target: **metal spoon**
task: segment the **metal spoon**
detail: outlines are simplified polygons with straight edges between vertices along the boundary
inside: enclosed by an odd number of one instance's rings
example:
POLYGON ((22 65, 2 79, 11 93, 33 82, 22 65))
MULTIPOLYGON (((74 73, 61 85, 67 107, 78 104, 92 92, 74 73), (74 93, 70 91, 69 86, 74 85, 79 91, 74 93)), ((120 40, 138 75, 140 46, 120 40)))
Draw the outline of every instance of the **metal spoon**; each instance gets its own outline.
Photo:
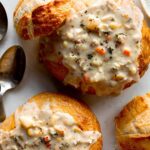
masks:
POLYGON ((24 51, 22 47, 18 46, 12 46, 6 51, 0 60, 0 122, 1 122, 6 119, 4 118, 6 117, 3 105, 2 98, 5 92, 16 87, 19 84, 23 77, 25 69, 26 64, 26 60, 24 51))
POLYGON ((7 15, 5 9, 0 1, 0 41, 5 37, 7 30, 8 26, 8 22, 7 15))

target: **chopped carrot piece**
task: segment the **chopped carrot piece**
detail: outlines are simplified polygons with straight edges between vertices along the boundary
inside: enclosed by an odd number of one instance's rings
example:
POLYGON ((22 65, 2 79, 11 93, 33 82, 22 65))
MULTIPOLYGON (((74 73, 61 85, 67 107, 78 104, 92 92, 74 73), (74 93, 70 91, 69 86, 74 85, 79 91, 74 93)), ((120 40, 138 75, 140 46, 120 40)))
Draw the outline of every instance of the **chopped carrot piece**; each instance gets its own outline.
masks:
POLYGON ((107 52, 103 49, 99 47, 97 47, 96 49, 96 53, 97 52, 101 55, 105 55, 106 53, 107 52))
POLYGON ((131 55, 131 52, 129 50, 125 49, 123 52, 124 55, 129 56, 131 55))
POLYGON ((88 74, 86 72, 83 76, 83 81, 85 82, 89 82, 90 80, 90 78, 88 74))

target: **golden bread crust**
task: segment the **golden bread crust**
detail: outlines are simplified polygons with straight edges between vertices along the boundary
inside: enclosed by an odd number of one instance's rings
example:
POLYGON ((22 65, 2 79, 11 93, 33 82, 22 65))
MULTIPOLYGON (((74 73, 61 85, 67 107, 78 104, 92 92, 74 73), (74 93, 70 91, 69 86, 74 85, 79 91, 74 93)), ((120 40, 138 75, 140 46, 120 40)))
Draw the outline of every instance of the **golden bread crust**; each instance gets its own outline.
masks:
MULTIPOLYGON (((42 93, 38 95, 31 98, 28 102, 28 103, 35 102, 40 108, 46 101, 50 101, 50 105, 51 109, 68 113, 72 116, 73 116, 78 125, 80 126, 83 131, 87 131, 92 130, 97 131, 101 131, 99 124, 95 116, 87 106, 81 102, 75 100, 66 96, 59 94, 46 93, 42 93)), ((15 128, 15 122, 14 115, 12 115, 6 119, 0 126, 0 130, 1 129, 9 131, 15 128)), ((101 150, 102 148, 102 137, 100 137, 96 143, 91 146, 90 150, 101 150)))
POLYGON ((14 21, 15 27, 17 32, 20 36, 21 37, 26 40, 33 39, 40 36, 50 35, 51 34, 55 31, 63 24, 70 14, 71 9, 73 9, 76 11, 83 9, 94 2, 96 0, 84 0, 80 1, 72 0, 50 0, 45 4, 43 4, 43 5, 35 1, 41 1, 39 0, 19 0, 19 1, 14 12, 14 21), (23 9, 26 9, 26 5, 28 5, 28 9, 31 9, 30 12, 26 11, 22 14, 21 14, 23 9), (32 7, 32 4, 36 4, 34 5, 32 7), (36 5, 37 3, 37 7, 36 5))
POLYGON ((145 72, 148 68, 148 66, 150 62, 150 43, 149 45, 150 41, 150 29, 147 24, 145 20, 143 23, 142 34, 142 49, 141 56, 139 58, 139 73, 141 77, 143 76, 145 72))
MULTIPOLYGON (((63 23, 69 14, 70 9, 72 4, 70 0, 55 0, 46 4, 47 5, 40 5, 39 7, 35 8, 29 8, 34 10, 31 10, 31 12, 25 12, 22 16, 18 21, 15 21, 19 15, 20 17, 20 10, 23 9, 24 5, 20 5, 23 3, 23 0, 20 0, 18 4, 14 13, 14 20, 16 29, 18 33, 22 38, 26 40, 35 38, 35 37, 47 35, 51 34, 51 33, 59 28, 63 23)), ((35 2, 33 1, 35 0, 30 0, 30 4, 31 2, 31 1, 35 2)))
POLYGON ((141 97, 139 96, 134 98, 129 104, 125 106, 118 116, 117 116, 115 120, 116 128, 116 135, 118 143, 121 149, 122 150, 149 150, 150 146, 150 104, 150 94, 146 94, 146 95, 141 97))

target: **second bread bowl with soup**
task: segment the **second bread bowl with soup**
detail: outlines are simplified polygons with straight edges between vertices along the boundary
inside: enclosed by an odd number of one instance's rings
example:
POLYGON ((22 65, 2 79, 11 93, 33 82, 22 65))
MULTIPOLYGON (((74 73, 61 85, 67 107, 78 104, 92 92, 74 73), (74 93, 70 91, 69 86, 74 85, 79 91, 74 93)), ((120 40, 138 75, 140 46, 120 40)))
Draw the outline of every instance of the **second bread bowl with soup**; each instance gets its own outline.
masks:
POLYGON ((75 150, 79 149, 86 150, 102 150, 102 138, 100 126, 95 116, 89 108, 89 107, 82 103, 74 99, 60 94, 50 93, 41 93, 31 98, 27 103, 20 107, 9 117, 0 125, 0 149, 5 150, 23 149, 34 150, 40 149, 41 150, 46 150, 50 149, 57 150, 69 150, 71 149, 75 150))

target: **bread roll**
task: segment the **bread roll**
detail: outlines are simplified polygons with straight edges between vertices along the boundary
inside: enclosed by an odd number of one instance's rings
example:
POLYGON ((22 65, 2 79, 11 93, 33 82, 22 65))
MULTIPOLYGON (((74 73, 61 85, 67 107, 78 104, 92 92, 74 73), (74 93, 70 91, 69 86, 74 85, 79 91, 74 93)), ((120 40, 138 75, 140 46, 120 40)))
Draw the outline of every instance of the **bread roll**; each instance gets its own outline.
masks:
POLYGON ((77 13, 72 14, 62 27, 50 36, 42 37, 40 43, 40 58, 43 62, 44 66, 48 69, 49 72, 66 85, 70 85, 80 90, 84 93, 94 94, 99 96, 116 94, 120 94, 120 92, 129 87, 134 83, 139 81, 139 80, 144 74, 148 67, 150 60, 150 30, 146 23, 143 19, 143 15, 139 8, 130 0, 117 0, 119 1, 111 0, 105 0, 103 1, 97 1, 100 3, 95 3, 87 8, 77 13))
POLYGON ((119 146, 121 150, 149 150, 150 148, 150 94, 145 94, 147 95, 135 97, 129 104, 125 106, 118 116, 117 116, 115 120, 116 126, 116 135, 118 143, 119 146))
POLYGON ((88 107, 84 104, 69 97, 58 94, 46 93, 41 94, 37 95, 30 99, 27 103, 22 106, 18 108, 16 112, 5 120, 0 126, 0 147, 2 150, 13 149, 31 149, 35 150, 39 149, 44 150, 51 148, 57 150, 64 148, 69 150, 71 148, 75 150, 77 149, 94 150, 102 150, 102 139, 100 127, 98 122, 95 116, 88 107))
POLYGON ((66 19, 70 14, 71 9, 73 9, 77 11, 82 9, 91 4, 92 1, 95 1, 93 0, 84 0, 80 1, 72 0, 19 0, 19 1, 14 13, 14 24, 17 32, 20 36, 21 37, 26 40, 33 39, 40 36, 49 35, 55 31, 64 23, 66 19))

